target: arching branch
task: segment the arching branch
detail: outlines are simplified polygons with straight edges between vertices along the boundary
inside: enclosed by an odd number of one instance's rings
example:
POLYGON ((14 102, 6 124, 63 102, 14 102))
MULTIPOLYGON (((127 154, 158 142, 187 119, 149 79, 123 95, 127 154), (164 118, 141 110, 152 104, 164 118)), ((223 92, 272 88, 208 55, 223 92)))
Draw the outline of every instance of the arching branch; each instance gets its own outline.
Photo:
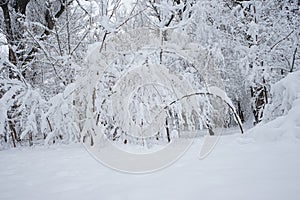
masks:
POLYGON ((236 114, 236 109, 228 102, 221 96, 217 94, 212 93, 208 91, 206 92, 198 92, 182 96, 182 97, 177 99, 172 102, 167 106, 163 109, 167 109, 170 106, 176 103, 177 102, 190 97, 195 96, 202 96, 204 95, 215 96, 219 98, 228 105, 228 106, 233 113, 236 120, 239 126, 241 132, 243 135, 244 131, 242 125, 241 120, 237 113, 236 114))

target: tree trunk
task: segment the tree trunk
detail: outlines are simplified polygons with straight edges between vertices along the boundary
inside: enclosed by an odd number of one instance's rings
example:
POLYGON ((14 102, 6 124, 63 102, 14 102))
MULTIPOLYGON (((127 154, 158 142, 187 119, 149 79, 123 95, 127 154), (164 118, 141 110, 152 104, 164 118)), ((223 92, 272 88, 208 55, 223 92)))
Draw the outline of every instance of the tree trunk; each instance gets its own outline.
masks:
MULTIPOLYGON (((293 54, 292 63, 291 67, 290 72, 293 72, 295 63, 296 55, 297 51, 297 47, 296 47, 293 54)), ((300 1, 300 0, 299 0, 299 1, 300 1)))
POLYGON ((29 0, 16 0, 13 6, 14 10, 15 8, 16 13, 21 13, 23 15, 27 14, 26 13, 27 4, 31 1, 29 0))
POLYGON ((170 138, 170 133, 168 123, 168 119, 166 119, 166 131, 168 143, 172 140, 170 138))
POLYGON ((13 147, 16 148, 16 138, 17 134, 15 128, 14 129, 14 124, 9 120, 8 119, 9 126, 11 130, 12 141, 13 143, 13 147))
POLYGON ((1 6, 3 12, 5 27, 6 36, 9 43, 13 40, 13 34, 11 26, 11 19, 8 6, 8 2, 2 5, 1 6))

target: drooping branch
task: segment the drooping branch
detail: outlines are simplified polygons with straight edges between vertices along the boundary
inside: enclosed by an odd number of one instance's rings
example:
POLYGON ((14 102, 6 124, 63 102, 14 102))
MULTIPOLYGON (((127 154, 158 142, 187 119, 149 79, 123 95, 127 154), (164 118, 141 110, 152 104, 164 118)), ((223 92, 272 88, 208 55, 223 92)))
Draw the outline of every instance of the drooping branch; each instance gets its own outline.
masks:
POLYGON ((167 109, 170 106, 176 103, 177 102, 190 97, 195 96, 200 96, 204 95, 215 96, 219 98, 225 103, 227 104, 230 109, 233 113, 237 123, 238 123, 241 133, 243 134, 244 132, 242 125, 241 120, 237 113, 236 114, 236 109, 228 102, 219 95, 212 93, 208 91, 206 92, 198 92, 190 94, 185 95, 180 98, 177 99, 172 102, 163 109, 167 109))

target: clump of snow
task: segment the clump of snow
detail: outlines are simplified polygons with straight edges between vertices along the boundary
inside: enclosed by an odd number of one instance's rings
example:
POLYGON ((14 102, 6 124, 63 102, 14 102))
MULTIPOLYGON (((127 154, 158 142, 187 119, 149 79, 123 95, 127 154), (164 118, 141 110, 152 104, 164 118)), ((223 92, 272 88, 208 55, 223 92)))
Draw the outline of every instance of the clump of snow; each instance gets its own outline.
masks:
POLYGON ((256 140, 271 141, 282 139, 293 139, 297 138, 300 139, 300 71, 296 71, 298 72, 291 73, 286 77, 273 85, 271 89, 272 101, 266 108, 265 113, 267 114, 264 119, 263 123, 252 129, 247 132, 251 137, 255 137, 256 140))
POLYGON ((271 89, 272 102, 266 108, 266 113, 270 113, 265 117, 266 119, 267 120, 271 120, 279 116, 285 115, 288 114, 289 110, 291 110, 295 101, 300 98, 300 71, 296 71, 296 72, 288 74, 285 78, 274 84, 271 89))
POLYGON ((0 101, 0 136, 3 135, 4 135, 4 130, 5 132, 4 128, 5 128, 6 117, 5 113, 6 114, 5 112, 6 108, 5 104, 0 101))
POLYGON ((251 21, 249 24, 249 28, 247 32, 248 35, 251 35, 252 38, 255 38, 259 33, 260 27, 255 21, 251 21))
POLYGON ((234 112, 236 111, 234 106, 231 100, 227 95, 225 91, 220 88, 214 86, 210 86, 212 87, 209 87, 209 91, 212 95, 217 96, 219 97, 227 103, 234 111, 234 112))
POLYGON ((5 35, 0 32, 0 70, 2 67, 2 63, 6 61, 8 57, 9 51, 8 44, 7 46, 7 41, 5 35))

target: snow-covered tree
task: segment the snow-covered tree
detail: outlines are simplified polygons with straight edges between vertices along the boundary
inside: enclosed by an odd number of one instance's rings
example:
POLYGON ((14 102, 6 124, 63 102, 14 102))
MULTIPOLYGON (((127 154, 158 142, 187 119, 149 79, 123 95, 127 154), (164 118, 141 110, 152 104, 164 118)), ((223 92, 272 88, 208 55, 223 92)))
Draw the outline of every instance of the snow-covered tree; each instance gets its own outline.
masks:
POLYGON ((195 15, 192 22, 189 26, 189 33, 198 42, 203 46, 211 50, 213 55, 219 55, 225 64, 222 70, 222 75, 226 84, 226 90, 239 109, 240 116, 246 120, 253 117, 254 123, 258 123, 262 118, 264 108, 269 98, 269 92, 270 84, 282 78, 291 69, 295 69, 296 63, 300 61, 297 56, 298 47, 299 43, 298 39, 299 31, 299 12, 296 1, 263 2, 259 1, 230 1, 202 1, 197 3, 195 15))
POLYGON ((0 0, 0 110, 0 141, 14 146, 26 144, 31 145, 38 141, 49 143, 80 141, 94 143, 100 127, 109 139, 129 142, 146 143, 136 135, 132 136, 127 133, 142 133, 152 135, 148 141, 170 142, 173 137, 179 137, 183 130, 205 128, 212 129, 216 126, 240 125, 239 117, 243 121, 251 120, 256 124, 260 122, 264 115, 266 120, 279 115, 271 105, 279 106, 280 102, 271 86, 289 74, 299 70, 299 30, 299 1, 293 0, 283 1, 231 0, 159 0, 131 1, 130 5, 120 0, 24 0, 0 0))

